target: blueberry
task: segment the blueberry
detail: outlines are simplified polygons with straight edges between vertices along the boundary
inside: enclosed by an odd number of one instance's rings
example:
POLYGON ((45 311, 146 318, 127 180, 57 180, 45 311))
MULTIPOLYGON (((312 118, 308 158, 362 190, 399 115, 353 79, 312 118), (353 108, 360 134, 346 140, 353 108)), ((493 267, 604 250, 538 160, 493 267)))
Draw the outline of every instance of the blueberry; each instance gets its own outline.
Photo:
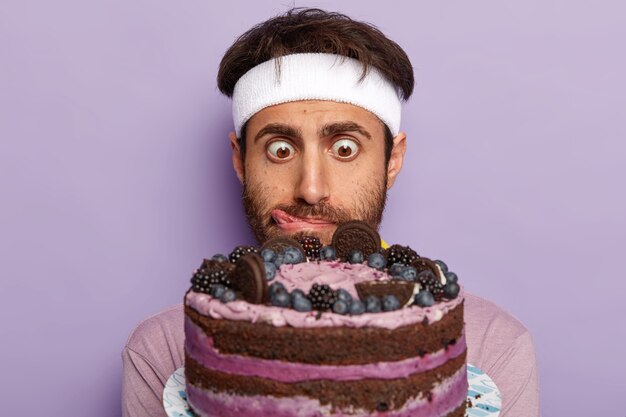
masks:
POLYGON ((275 258, 274 263, 278 269, 279 267, 285 263, 284 258, 285 257, 281 254, 279 255, 277 255, 276 260, 275 258))
POLYGON ((295 310, 302 312, 307 312, 312 310, 312 304, 310 300, 308 298, 299 296, 293 297, 293 293, 292 295, 292 304, 295 310))
POLYGON ((286 291, 285 287, 284 286, 281 282, 273 282, 269 287, 269 293, 270 297, 275 293, 279 291, 286 291))
POLYGON ((350 314, 353 315, 359 315, 364 313, 365 311, 365 306, 363 302, 362 301, 358 299, 354 299, 350 305, 350 314))
POLYGON ((373 253, 369 255, 368 260, 368 266, 375 269, 382 270, 385 268, 386 264, 386 260, 384 256, 382 254, 378 253, 373 253))
POLYGON ((306 298, 306 294, 300 289, 296 289, 291 292, 292 303, 296 298, 306 298))
POLYGON ((277 269, 275 264, 271 262, 266 262, 264 263, 265 269, 266 279, 269 281, 273 279, 275 277, 277 269))
POLYGON ((236 295, 234 291, 229 289, 228 289, 224 291, 220 298, 220 299, 223 303, 227 303, 235 300, 236 299, 236 295))
POLYGON ((373 295, 369 295, 365 300, 365 307, 367 312, 372 313, 377 313, 381 311, 381 303, 378 297, 377 297, 373 295))
POLYGON ((337 259, 336 258, 336 252, 334 248, 330 246, 325 246, 320 249, 320 260, 325 260, 329 261, 337 259))
POLYGON ((396 310, 400 308, 400 303, 397 297, 393 295, 386 295, 382 297, 382 309, 385 311, 391 311, 396 310))
POLYGON ((221 284, 214 284, 211 288, 211 296, 218 299, 221 298, 221 297, 226 290, 225 286, 221 284))
POLYGON ((296 248, 292 247, 289 247, 284 250, 283 255, 284 259, 284 263, 289 264, 295 264, 300 263, 304 261, 304 258, 301 252, 296 248))
POLYGON ((339 289, 338 291, 337 289, 336 296, 338 300, 340 300, 344 301, 348 306, 351 304, 352 300, 352 296, 347 290, 343 289, 339 289))
POLYGON ((417 276, 417 272, 416 268, 409 266, 410 267, 405 267, 400 274, 400 276, 402 280, 409 281, 415 281, 417 276))
POLYGON ((445 273, 446 280, 447 284, 448 282, 452 283, 456 283, 458 282, 458 278, 456 273, 450 271, 445 273))
POLYGON ((213 260, 220 262, 225 262, 229 261, 229 258, 226 256, 222 254, 217 254, 213 256, 212 259, 213 260))
POLYGON ((448 268, 446 264, 443 261, 439 260, 435 260, 434 262, 438 265, 444 274, 447 272, 448 272, 448 268))
POLYGON ((421 307, 429 307, 433 305, 435 301, 433 295, 430 291, 426 290, 422 290, 415 296, 414 300, 414 304, 415 304, 421 307))
POLYGON ((394 263, 389 267, 388 274, 395 278, 400 277, 402 272, 406 267, 406 266, 400 263, 394 263))
POLYGON ((444 288, 444 296, 449 299, 453 299, 457 297, 459 293, 460 289, 459 285, 455 282, 447 282, 444 288))
POLYGON ((362 252, 358 250, 353 250, 349 252, 348 257, 348 262, 352 264, 364 263, 364 257, 362 252))
POLYGON ((335 302, 332 307, 333 312, 343 315, 347 314, 349 310, 349 305, 343 300, 340 299, 336 301, 335 302))
POLYGON ((290 307, 291 303, 291 298, 288 292, 282 290, 278 290, 271 295, 270 300, 271 304, 275 306, 282 307, 290 307))
POLYGON ((277 255, 275 251, 269 248, 267 248, 263 250, 262 249, 261 256, 263 258, 264 262, 274 262, 277 257, 277 255))

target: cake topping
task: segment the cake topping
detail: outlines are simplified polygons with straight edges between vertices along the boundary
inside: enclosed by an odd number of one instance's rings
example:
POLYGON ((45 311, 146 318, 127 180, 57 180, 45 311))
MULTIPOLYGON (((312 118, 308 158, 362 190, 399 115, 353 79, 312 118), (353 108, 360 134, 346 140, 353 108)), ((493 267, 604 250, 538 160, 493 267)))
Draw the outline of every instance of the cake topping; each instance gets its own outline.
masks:
POLYGON ((444 296, 449 299, 453 299, 457 297, 460 291, 460 288, 458 284, 454 282, 449 282, 445 285, 444 290, 444 296))
POLYGON ((364 262, 364 258, 363 253, 359 250, 353 250, 348 253, 348 257, 347 259, 349 263, 354 264, 360 264, 364 262))
POLYGON ((291 247, 295 248, 301 252, 303 258, 306 256, 304 250, 301 245, 297 240, 288 237, 282 236, 272 238, 266 241, 261 248, 262 251, 266 249, 271 249, 278 255, 277 258, 280 258, 280 254, 282 254, 287 248, 291 247))
POLYGON ((336 253, 335 249, 331 246, 324 246, 324 247, 320 249, 320 260, 324 260, 331 261, 336 259, 336 253))
POLYGON ((311 302, 314 309, 322 311, 330 310, 332 306, 335 302, 337 300, 336 293, 329 285, 323 284, 319 284, 315 283, 311 288, 307 297, 311 302))
POLYGON ((383 270, 385 267, 387 263, 385 257, 381 254, 377 252, 370 254, 368 258, 368 266, 379 270, 383 270))
POLYGON ((440 276, 439 269, 436 263, 431 260, 431 259, 423 257, 419 257, 421 258, 414 260, 410 265, 416 268, 418 274, 423 271, 427 270, 431 271, 436 280, 440 280, 440 276))
POLYGON ((195 272, 191 280, 192 291, 210 294, 214 285, 219 284, 227 286, 231 284, 227 270, 223 269, 213 269, 201 268, 195 272))
POLYGON ((273 263, 276 259, 277 258, 277 254, 273 249, 269 248, 266 248, 261 251, 261 257, 263 258, 264 262, 269 262, 273 263))
POLYGON ((430 291, 426 290, 422 290, 415 296, 414 303, 415 304, 421 307, 428 307, 432 306, 435 302, 435 299, 433 295, 430 291))
POLYGON ((332 241, 332 245, 335 249, 339 259, 346 260, 350 251, 357 250, 361 251, 364 257, 369 257, 369 255, 380 250, 380 237, 377 231, 364 222, 360 221, 350 221, 341 224, 336 230, 333 235, 332 241))
POLYGON ((302 251, 298 248, 289 246, 282 252, 283 260, 283 264, 295 264, 300 263, 305 261, 305 256, 302 251))
POLYGON ((235 268, 230 278, 232 283, 232 289, 238 293, 246 301, 253 304, 260 304, 266 299, 267 289, 267 285, 266 272, 264 267, 264 263, 260 255, 256 253, 249 253, 240 257, 236 263, 235 268))
POLYGON ((398 301, 401 306, 405 305, 410 301, 413 294, 415 284, 412 282, 396 280, 389 280, 385 281, 369 281, 357 283, 355 285, 360 299, 365 300, 371 296, 381 298, 387 295, 393 295, 398 301))
POLYGON ((320 240, 314 236, 305 236, 298 239, 298 241, 301 245, 305 253, 306 257, 310 260, 315 260, 319 259, 320 255, 320 250, 322 247, 320 240))
POLYGON ((403 246, 398 244, 394 244, 385 250, 384 253, 387 260, 387 265, 391 266, 392 265, 398 263, 405 265, 410 265, 414 262, 418 260, 420 257, 413 249, 408 246, 403 246))
POLYGON ((396 296, 392 295, 384 295, 382 298, 382 305, 383 311, 391 311, 396 310, 400 308, 402 304, 401 304, 396 296))
POLYGON ((256 247, 252 246, 245 246, 241 245, 243 246, 238 246, 230 253, 229 258, 230 262, 235 263, 236 263, 238 259, 247 254, 252 253, 258 253, 258 249, 256 247))

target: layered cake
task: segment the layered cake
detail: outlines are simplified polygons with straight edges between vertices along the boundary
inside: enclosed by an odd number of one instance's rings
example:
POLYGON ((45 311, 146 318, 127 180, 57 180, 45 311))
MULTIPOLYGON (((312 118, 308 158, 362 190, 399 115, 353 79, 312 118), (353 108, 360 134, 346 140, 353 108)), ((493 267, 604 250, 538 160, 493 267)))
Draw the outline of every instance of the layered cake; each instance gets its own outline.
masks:
POLYGON ((315 237, 271 239, 262 248, 239 246, 228 256, 218 255, 204 261, 192 278, 192 286, 185 296, 185 369, 188 403, 197 417, 253 416, 258 417, 369 416, 464 417, 467 391, 466 354, 463 314, 463 293, 456 276, 443 261, 422 257, 407 246, 394 245, 383 250, 377 233, 361 222, 350 222, 339 226, 330 245, 323 247, 315 237))

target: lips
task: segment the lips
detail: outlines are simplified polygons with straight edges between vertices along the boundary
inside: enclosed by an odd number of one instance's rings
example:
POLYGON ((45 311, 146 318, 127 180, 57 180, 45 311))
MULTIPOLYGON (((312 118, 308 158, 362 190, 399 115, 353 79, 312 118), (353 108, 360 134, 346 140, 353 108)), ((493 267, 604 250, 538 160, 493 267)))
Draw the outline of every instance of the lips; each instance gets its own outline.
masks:
POLYGON ((309 229, 318 229, 336 225, 336 224, 325 219, 309 217, 305 217, 303 218, 291 215, 284 211, 279 209, 274 209, 271 213, 272 218, 281 229, 288 231, 293 231, 309 229))

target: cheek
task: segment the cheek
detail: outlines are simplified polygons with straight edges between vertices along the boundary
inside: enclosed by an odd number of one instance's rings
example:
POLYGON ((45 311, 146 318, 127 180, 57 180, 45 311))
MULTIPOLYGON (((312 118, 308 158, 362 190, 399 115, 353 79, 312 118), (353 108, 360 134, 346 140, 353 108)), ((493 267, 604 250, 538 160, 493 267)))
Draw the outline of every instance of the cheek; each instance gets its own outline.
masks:
POLYGON ((329 176, 332 183, 332 189, 338 191, 337 198, 344 200, 350 200, 349 197, 366 192, 375 190, 384 179, 385 174, 384 158, 374 158, 369 156, 366 158, 356 159, 350 163, 338 162, 332 165, 332 175, 329 176))
POLYGON ((245 180, 249 186, 262 191, 264 198, 272 202, 285 200, 285 196, 289 194, 289 190, 293 190, 292 180, 295 176, 291 173, 286 165, 278 165, 270 162, 265 158, 255 156, 255 158, 250 158, 246 163, 245 180))

